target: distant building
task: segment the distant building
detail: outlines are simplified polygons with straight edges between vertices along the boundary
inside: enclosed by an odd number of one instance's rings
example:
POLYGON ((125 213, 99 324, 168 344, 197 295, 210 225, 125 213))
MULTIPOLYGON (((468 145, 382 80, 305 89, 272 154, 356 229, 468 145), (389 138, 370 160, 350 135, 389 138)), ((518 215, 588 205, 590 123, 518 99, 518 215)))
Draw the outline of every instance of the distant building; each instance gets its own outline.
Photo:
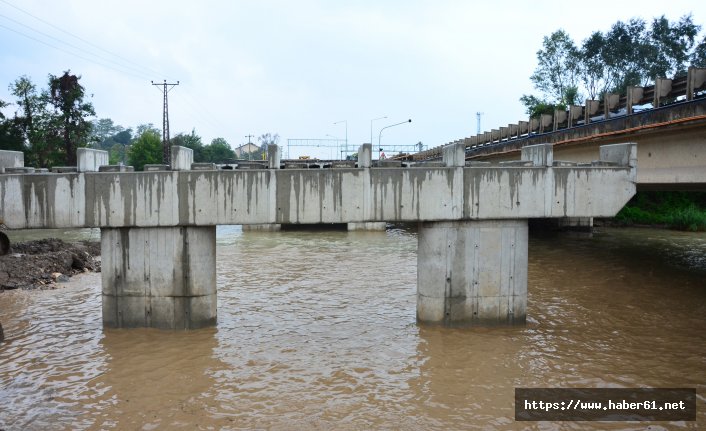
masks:
POLYGON ((260 147, 252 143, 248 143, 243 145, 242 145, 234 149, 235 154, 237 158, 242 158, 242 157, 247 155, 247 154, 255 152, 260 151, 260 147))

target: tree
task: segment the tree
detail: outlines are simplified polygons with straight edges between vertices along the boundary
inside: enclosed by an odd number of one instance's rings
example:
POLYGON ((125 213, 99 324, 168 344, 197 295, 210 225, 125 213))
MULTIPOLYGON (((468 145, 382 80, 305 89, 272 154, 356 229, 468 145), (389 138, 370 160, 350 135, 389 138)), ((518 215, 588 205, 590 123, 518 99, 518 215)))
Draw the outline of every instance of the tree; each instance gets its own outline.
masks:
POLYGON ((204 147, 204 157, 207 162, 220 163, 231 159, 235 159, 235 154, 225 139, 220 137, 212 140, 211 144, 204 147))
POLYGON ((606 41, 603 35, 600 31, 596 31, 583 41, 579 54, 580 58, 579 66, 581 79, 589 99, 595 100, 608 91, 608 81, 606 75, 606 66, 603 57, 606 41))
POLYGON ((530 78, 535 88, 544 94, 545 98, 540 98, 533 95, 523 95, 519 100, 527 107, 527 113, 532 117, 536 117, 544 113, 552 112, 556 109, 577 103, 579 96, 578 86, 580 70, 580 51, 566 32, 560 29, 543 38, 543 48, 537 52, 538 65, 530 78))
POLYGON ((91 123, 87 121, 88 117, 96 115, 91 102, 84 102, 85 90, 79 83, 80 76, 72 75, 67 71, 60 77, 49 74, 49 97, 48 102, 54 107, 54 114, 50 126, 53 137, 60 137, 65 155, 66 165, 75 167, 77 158, 76 149, 87 144, 91 127, 91 123))
POLYGON ((16 122, 6 118, 1 109, 10 105, 6 102, 0 99, 0 150, 20 151, 24 150, 24 143, 22 134, 20 129, 17 125, 16 122))
POLYGON ((700 27, 693 23, 691 15, 682 16, 677 23, 671 24, 664 15, 653 20, 648 36, 648 73, 649 78, 670 76, 686 73, 686 67, 700 27))
POLYGON ((186 147, 192 149, 194 157, 194 162, 205 162, 206 160, 204 154, 204 146, 201 140, 201 136, 196 135, 194 127, 189 135, 180 133, 170 139, 170 145, 176 145, 186 147))
POLYGON ((530 79, 541 96, 523 95, 520 100, 527 108, 527 112, 534 117, 578 102, 584 90, 590 99, 598 99, 608 92, 626 94, 628 85, 647 86, 655 77, 670 77, 685 73, 688 63, 706 64, 706 38, 696 45, 696 38, 701 27, 693 23, 692 15, 685 15, 676 22, 671 22, 664 16, 653 19, 648 26, 645 20, 634 18, 625 22, 617 20, 607 32, 595 31, 582 42, 581 48, 577 49, 567 33, 560 29, 543 39, 543 48, 537 52, 538 65, 530 79))
POLYGON ((92 122, 92 126, 91 128, 92 134, 96 141, 100 143, 106 140, 118 132, 117 128, 114 124, 113 120, 109 118, 104 118, 100 119, 97 119, 92 122))
POLYGON ((572 40, 566 32, 560 29, 543 39, 543 48, 537 52, 538 65, 533 74, 530 78, 536 88, 551 98, 551 102, 565 105, 573 101, 566 100, 569 88, 576 88, 578 84, 579 66, 579 51, 572 40))
POLYGON ((56 140, 49 135, 49 124, 51 120, 51 113, 47 111, 46 105, 47 97, 46 93, 39 94, 36 87, 28 76, 21 76, 8 86, 11 94, 17 98, 16 104, 19 109, 13 119, 14 127, 17 127, 22 138, 25 154, 25 163, 29 166, 45 167, 60 160, 60 154, 56 148, 56 140))
POLYGON ((690 57, 690 63, 695 66, 700 67, 706 67, 706 35, 702 40, 694 49, 690 57))
POLYGON ((145 164, 158 164, 162 163, 163 154, 160 136, 152 130, 146 130, 143 134, 139 136, 129 148, 127 154, 129 164, 133 166, 137 170, 143 170, 145 164))
POLYGON ((276 133, 273 134, 269 132, 263 134, 258 137, 258 141, 260 142, 260 150, 256 152, 253 158, 265 160, 266 159, 267 151, 267 145, 274 145, 278 144, 280 136, 276 133))

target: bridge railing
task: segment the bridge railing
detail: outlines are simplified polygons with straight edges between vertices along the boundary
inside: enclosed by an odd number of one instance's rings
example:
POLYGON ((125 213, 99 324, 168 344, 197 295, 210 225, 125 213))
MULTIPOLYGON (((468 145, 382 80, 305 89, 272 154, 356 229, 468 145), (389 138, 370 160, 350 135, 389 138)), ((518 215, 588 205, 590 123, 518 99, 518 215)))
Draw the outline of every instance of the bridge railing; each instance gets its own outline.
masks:
POLYGON ((412 160, 420 160, 437 159, 442 157, 442 149, 445 145, 463 143, 468 150, 520 139, 532 135, 568 129, 631 114, 640 110, 644 110, 643 106, 650 105, 654 109, 674 102, 694 100, 706 91, 706 68, 690 66, 686 75, 677 76, 671 79, 665 78, 656 78, 654 84, 645 87, 629 86, 624 94, 607 93, 601 100, 586 100, 584 105, 571 105, 565 110, 555 110, 553 114, 543 114, 538 117, 530 119, 455 141, 411 155, 412 160))

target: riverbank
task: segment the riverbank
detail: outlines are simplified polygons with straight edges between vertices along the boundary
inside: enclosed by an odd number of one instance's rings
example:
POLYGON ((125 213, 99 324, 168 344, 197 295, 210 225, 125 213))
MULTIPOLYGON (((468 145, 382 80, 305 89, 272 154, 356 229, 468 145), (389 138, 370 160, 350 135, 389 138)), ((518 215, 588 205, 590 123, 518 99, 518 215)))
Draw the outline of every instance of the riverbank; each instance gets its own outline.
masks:
POLYGON ((88 241, 67 242, 54 238, 49 238, 12 244, 10 253, 0 257, 0 290, 21 289, 55 289, 58 283, 67 282, 72 275, 89 271, 100 272, 100 243, 88 241))
POLYGON ((692 231, 706 231, 706 192, 663 192, 654 191, 650 192, 638 192, 613 219, 603 219, 606 223, 616 226, 631 226, 638 225, 664 227, 677 230, 692 231))

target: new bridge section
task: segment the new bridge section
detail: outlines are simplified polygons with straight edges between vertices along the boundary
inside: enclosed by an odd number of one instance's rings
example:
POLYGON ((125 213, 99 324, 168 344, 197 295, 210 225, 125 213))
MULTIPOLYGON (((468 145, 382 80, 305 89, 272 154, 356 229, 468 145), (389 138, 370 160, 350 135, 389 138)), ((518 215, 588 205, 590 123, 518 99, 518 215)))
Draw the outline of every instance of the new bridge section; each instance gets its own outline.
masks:
POLYGON ((523 146, 543 142, 553 143, 554 159, 581 162, 589 162, 595 158, 595 153, 601 145, 630 141, 637 143, 637 166, 636 181, 638 190, 706 190, 706 98, 695 101, 659 108, 584 126, 524 138, 466 150, 466 157, 470 160, 500 161, 516 159, 523 146))
MULTIPOLYGON (((643 87, 627 87, 625 94, 607 94, 600 100, 587 100, 584 106, 570 106, 565 110, 559 110, 477 135, 454 141, 465 146, 467 160, 502 161, 516 159, 522 147, 545 143, 554 144, 554 159, 581 162, 592 162, 600 145, 634 141, 638 146, 637 187, 641 190, 706 190, 706 68, 689 67, 687 74, 670 79, 657 78, 654 85, 643 87)), ((443 146, 406 157, 417 161, 442 159, 443 146)))
POLYGON ((304 224, 399 221, 420 222, 417 313, 419 321, 449 325, 518 324, 525 321, 527 294, 527 218, 612 216, 635 194, 635 144, 603 146, 592 165, 563 167, 554 163, 551 144, 523 148, 520 160, 497 166, 466 166, 463 144, 445 147, 442 167, 371 168, 371 149, 368 143, 359 150, 361 168, 319 169, 280 169, 279 150, 271 147, 270 169, 131 172, 100 172, 23 174, 7 173, 0 175, 0 222, 10 229, 101 227, 103 318, 105 326, 120 327, 150 326, 165 328, 193 328, 216 323, 215 226, 219 224, 252 224, 275 223, 304 224))

